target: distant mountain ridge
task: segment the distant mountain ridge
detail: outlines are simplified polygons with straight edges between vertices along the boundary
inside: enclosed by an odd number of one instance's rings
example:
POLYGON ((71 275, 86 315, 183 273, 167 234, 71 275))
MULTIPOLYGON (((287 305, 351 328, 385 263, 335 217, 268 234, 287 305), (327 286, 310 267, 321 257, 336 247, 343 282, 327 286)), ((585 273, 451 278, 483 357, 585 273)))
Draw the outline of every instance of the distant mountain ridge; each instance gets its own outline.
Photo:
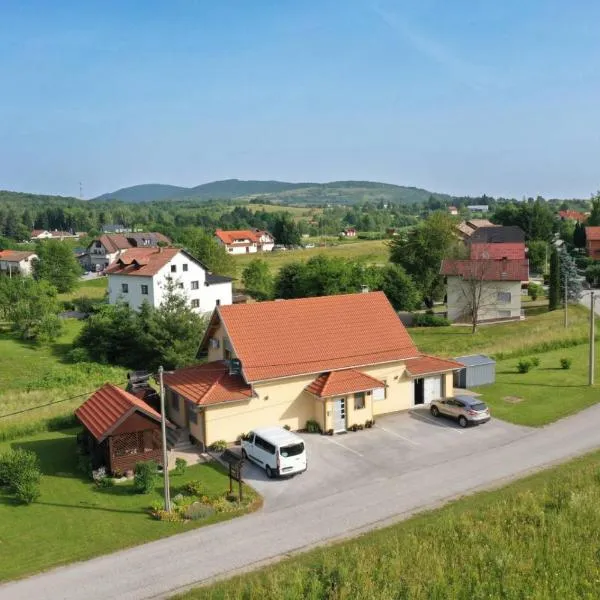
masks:
POLYGON ((302 203, 315 202, 352 203, 364 200, 380 200, 407 203, 425 202, 431 196, 443 200, 452 200, 450 195, 431 192, 425 189, 368 181, 337 181, 325 183, 314 183, 308 182, 294 183, 269 180, 247 180, 229 179, 203 184, 189 188, 160 184, 145 184, 124 188, 97 196, 93 201, 119 200, 132 203, 187 199, 206 200, 229 199, 262 196, 274 202, 297 202, 302 203))

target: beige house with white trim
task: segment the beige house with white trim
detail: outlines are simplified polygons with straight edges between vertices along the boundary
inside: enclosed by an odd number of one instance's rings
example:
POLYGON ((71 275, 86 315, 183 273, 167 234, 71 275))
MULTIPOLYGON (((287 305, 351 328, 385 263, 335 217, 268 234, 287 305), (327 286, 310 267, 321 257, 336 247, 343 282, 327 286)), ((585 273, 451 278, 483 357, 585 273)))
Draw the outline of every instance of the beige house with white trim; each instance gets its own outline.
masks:
POLYGON ((323 432, 334 433, 345 431, 355 425, 362 425, 382 414, 408 409, 453 394, 453 371, 462 367, 458 362, 420 354, 383 292, 368 293, 216 307, 201 347, 207 354, 208 362, 164 374, 169 419, 179 427, 189 429, 190 436, 203 447, 220 440, 233 442, 243 433, 260 426, 280 425, 295 430, 304 429, 308 420, 315 420, 323 432))

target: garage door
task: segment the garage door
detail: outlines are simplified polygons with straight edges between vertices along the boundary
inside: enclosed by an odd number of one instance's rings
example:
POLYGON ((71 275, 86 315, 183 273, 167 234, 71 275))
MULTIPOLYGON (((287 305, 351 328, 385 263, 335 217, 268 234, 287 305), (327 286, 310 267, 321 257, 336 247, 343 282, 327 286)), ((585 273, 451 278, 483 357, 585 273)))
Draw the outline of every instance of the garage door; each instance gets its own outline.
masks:
POLYGON ((434 400, 438 399, 442 397, 442 379, 439 375, 438 377, 428 377, 424 378, 424 403, 429 403, 434 400))

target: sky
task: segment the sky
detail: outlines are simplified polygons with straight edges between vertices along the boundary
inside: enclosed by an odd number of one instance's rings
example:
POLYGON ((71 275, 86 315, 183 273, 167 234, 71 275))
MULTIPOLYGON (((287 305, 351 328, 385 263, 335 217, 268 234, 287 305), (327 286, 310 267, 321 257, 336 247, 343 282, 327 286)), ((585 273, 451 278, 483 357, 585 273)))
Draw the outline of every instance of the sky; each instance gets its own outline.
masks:
POLYGON ((187 186, 228 178, 294 181, 370 180, 414 186, 457 195, 588 197, 600 188, 600 37, 597 33, 600 3, 586 0, 468 0, 107 0, 65 1, 0 0, 0 189, 79 196, 81 181, 85 199, 137 183, 166 183, 187 186))

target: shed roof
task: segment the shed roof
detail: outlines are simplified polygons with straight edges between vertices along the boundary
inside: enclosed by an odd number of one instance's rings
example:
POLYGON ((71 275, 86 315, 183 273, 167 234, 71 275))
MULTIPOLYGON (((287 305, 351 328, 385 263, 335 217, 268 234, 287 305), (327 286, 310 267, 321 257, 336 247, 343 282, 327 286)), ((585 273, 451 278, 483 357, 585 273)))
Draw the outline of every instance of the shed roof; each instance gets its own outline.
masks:
POLYGON ((473 354, 475 355, 470 355, 455 357, 456 361, 463 364, 465 367, 480 366, 480 365, 495 364, 495 360, 490 357, 486 355, 480 354, 473 354))
POLYGON ((322 398, 358 392, 362 392, 384 387, 386 385, 381 381, 354 369, 346 369, 339 371, 335 371, 323 374, 316 378, 306 389, 310 393, 322 398))
POLYGON ((417 376, 436 373, 441 373, 459 369, 463 366, 461 363, 451 359, 444 359, 437 357, 426 355, 422 355, 417 357, 406 360, 406 367, 410 376, 417 376))

